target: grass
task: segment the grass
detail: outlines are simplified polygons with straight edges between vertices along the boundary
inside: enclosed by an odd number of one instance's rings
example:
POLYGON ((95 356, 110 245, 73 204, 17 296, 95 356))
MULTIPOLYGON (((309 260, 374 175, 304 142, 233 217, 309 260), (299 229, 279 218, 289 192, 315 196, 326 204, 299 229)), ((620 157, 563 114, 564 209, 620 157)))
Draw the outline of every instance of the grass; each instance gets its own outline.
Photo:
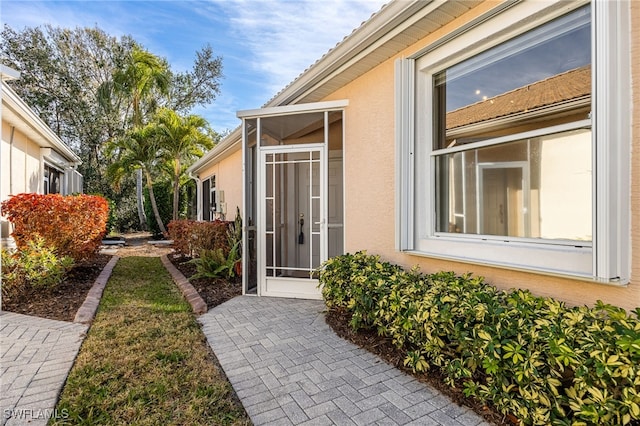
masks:
POLYGON ((96 317, 69 376, 57 407, 58 411, 65 410, 70 416, 54 424, 127 424, 148 425, 223 424, 242 425, 250 423, 244 410, 237 400, 229 383, 217 367, 203 334, 192 313, 189 305, 182 297, 158 258, 146 257, 123 257, 118 262, 106 288, 96 317))

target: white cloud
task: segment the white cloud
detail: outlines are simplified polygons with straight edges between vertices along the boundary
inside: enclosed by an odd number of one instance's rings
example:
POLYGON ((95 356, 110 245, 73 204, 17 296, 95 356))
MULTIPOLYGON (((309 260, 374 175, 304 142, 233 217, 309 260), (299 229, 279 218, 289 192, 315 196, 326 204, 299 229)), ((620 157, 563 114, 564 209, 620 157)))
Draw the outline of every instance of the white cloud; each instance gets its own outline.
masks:
POLYGON ((222 82, 222 91, 213 104, 195 111, 205 116, 216 129, 234 128, 239 122, 235 115, 236 110, 258 108, 286 86, 390 0, 204 0, 178 1, 166 0, 146 1, 130 0, 124 1, 80 0, 42 1, 2 0, 2 20, 16 30, 48 23, 58 27, 72 28, 96 25, 112 36, 132 35, 134 39, 155 54, 166 57, 174 70, 186 70, 191 68, 196 51, 208 43, 214 48, 215 55, 223 55, 224 78, 222 82))
POLYGON ((293 1, 281 0, 230 0, 215 3, 222 8, 230 21, 230 28, 238 42, 246 44, 252 55, 247 61, 247 65, 251 67, 258 78, 264 78, 265 88, 269 97, 274 95, 293 80, 329 50, 381 8, 388 1, 378 0, 297 0, 293 1))

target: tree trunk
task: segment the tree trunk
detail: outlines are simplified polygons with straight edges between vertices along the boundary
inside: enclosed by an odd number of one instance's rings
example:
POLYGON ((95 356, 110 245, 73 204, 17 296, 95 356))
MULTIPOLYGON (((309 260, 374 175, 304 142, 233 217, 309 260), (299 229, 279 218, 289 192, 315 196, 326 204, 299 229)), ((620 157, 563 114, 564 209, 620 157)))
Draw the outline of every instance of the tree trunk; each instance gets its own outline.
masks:
POLYGON ((149 173, 145 171, 147 180, 147 185, 151 204, 154 215, 159 228, 164 236, 168 235, 167 234, 166 228, 165 228, 159 213, 156 202, 153 190, 153 183, 151 177, 149 173))
POLYGON ((139 169, 136 174, 136 185, 137 207, 138 213, 141 227, 143 231, 147 231, 148 227, 147 226, 146 216, 144 210, 142 184, 143 186, 142 177, 142 171, 143 170, 139 169))

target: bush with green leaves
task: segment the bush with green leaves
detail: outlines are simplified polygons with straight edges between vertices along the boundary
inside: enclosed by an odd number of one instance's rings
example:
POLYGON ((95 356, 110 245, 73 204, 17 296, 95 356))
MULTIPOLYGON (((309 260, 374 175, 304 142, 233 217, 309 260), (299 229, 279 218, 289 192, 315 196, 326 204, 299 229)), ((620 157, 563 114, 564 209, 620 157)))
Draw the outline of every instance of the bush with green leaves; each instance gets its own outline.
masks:
MULTIPOLYGON (((238 209, 234 222, 219 222, 226 225, 226 243, 220 247, 220 241, 216 242, 217 247, 210 248, 202 248, 198 251, 199 255, 188 262, 196 265, 197 273, 191 277, 191 279, 206 278, 223 278, 230 279, 241 276, 242 246, 242 221, 240 213, 238 209)), ((220 234, 217 232, 217 238, 220 239, 220 234)), ((169 229, 175 231, 175 228, 171 227, 169 229)))
POLYGON ((423 372, 431 368, 439 368, 449 385, 461 388, 465 395, 493 404, 501 413, 515 416, 524 424, 584 425, 593 424, 619 425, 640 421, 640 307, 630 314, 622 309, 599 302, 595 307, 570 307, 552 298, 537 297, 525 290, 502 291, 471 275, 458 276, 449 272, 422 274, 415 270, 408 271, 363 252, 331 258, 318 271, 327 308, 348 311, 351 315, 351 327, 375 329, 382 336, 389 337, 405 357, 404 364, 415 372, 423 372))
POLYGON ((66 274, 74 265, 73 258, 66 256, 58 256, 54 249, 46 245, 45 240, 37 236, 34 240, 28 241, 26 247, 15 252, 11 252, 3 248, 1 252, 2 264, 2 296, 7 299, 17 296, 28 287, 39 289, 54 287, 62 282, 66 274))

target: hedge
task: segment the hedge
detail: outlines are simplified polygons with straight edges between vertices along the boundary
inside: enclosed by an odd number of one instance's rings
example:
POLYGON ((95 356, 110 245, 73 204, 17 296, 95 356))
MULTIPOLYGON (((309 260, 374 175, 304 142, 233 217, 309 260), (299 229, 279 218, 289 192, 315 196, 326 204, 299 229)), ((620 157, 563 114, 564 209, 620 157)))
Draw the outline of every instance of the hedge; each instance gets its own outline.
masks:
POLYGON ((168 225, 168 230, 169 236, 173 241, 174 250, 178 253, 190 257, 197 257, 202 250, 214 250, 221 249, 226 258, 231 248, 228 241, 228 233, 233 222, 221 221, 219 220, 211 221, 177 220, 171 221, 168 225))
POLYGON ((43 238, 49 248, 53 248, 58 256, 69 256, 78 261, 94 256, 97 252, 105 234, 109 208, 107 200, 100 196, 83 194, 63 196, 59 194, 49 194, 45 195, 30 193, 24 193, 13 196, 1 204, 2 212, 15 227, 12 235, 19 250, 26 250, 29 242, 34 240, 39 236, 43 238))
POLYGON ((502 291, 484 282, 482 278, 445 272, 428 275, 414 270, 408 271, 363 252, 331 258, 318 271, 327 308, 348 311, 351 315, 351 325, 354 329, 373 328, 382 336, 388 337, 405 356, 404 364, 418 372, 438 367, 449 385, 462 388, 465 395, 493 404, 502 414, 515 416, 524 424, 584 425, 589 424, 637 424, 640 414, 640 307, 629 314, 623 309, 599 302, 595 307, 569 307, 554 298, 537 297, 525 290, 502 291))

